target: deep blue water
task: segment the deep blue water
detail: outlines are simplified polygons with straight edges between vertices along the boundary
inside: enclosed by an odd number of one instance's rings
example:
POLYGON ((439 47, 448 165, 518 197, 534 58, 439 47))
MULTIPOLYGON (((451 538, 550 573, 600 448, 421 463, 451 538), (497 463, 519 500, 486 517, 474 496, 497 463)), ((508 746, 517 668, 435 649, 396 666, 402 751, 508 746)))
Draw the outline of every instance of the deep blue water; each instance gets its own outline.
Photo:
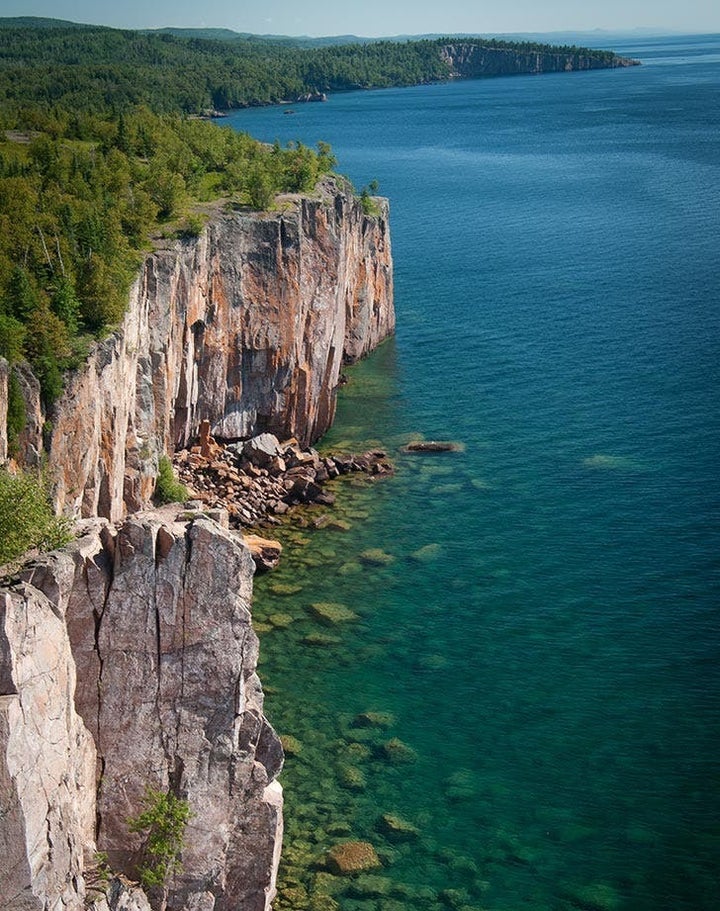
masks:
POLYGON ((719 588, 720 357, 720 36, 694 36, 619 47, 645 64, 628 70, 507 78, 332 96, 327 103, 236 112, 229 123, 264 140, 328 140, 356 187, 375 179, 391 199, 398 336, 353 373, 327 446, 357 446, 374 439, 397 457, 398 473, 390 482, 348 488, 340 507, 349 531, 298 530, 282 569, 256 586, 268 715, 303 746, 287 763, 288 832, 283 907, 302 907, 324 890, 311 866, 334 841, 355 837, 371 840, 382 853, 384 882, 351 884, 335 895, 341 909, 597 909, 709 911, 720 906, 719 588), (358 611, 359 620, 328 631, 339 641, 320 648, 305 643, 316 626, 307 609, 315 601, 339 601, 358 611), (408 457, 397 450, 412 434, 463 441, 464 453, 408 457), (380 813, 397 814, 419 828, 415 841, 393 841, 378 823, 380 813), (394 726, 383 732, 352 726, 355 713, 370 710, 392 713, 394 726), (416 752, 415 761, 393 765, 381 742, 396 736, 416 752), (380 548, 395 560, 386 566, 360 568, 366 548, 380 548))

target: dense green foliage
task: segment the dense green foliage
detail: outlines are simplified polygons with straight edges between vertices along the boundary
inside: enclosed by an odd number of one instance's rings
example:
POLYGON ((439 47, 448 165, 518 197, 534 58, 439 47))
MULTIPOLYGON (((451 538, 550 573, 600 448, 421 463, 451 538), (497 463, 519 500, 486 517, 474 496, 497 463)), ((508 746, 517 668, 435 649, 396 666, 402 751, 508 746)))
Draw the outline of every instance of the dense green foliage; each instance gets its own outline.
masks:
MULTIPOLYGON (((0 21, 0 355, 12 362, 28 359, 40 381, 46 407, 61 393, 63 371, 82 360, 90 339, 118 322, 125 306, 129 284, 157 226, 170 222, 177 238, 190 238, 199 234, 203 223, 195 205, 224 196, 258 209, 267 209, 278 192, 309 192, 334 163, 329 147, 321 143, 317 154, 300 144, 271 147, 194 117, 201 111, 296 98, 308 92, 416 84, 447 78, 450 72, 441 55, 444 39, 308 47, 243 36, 223 41, 136 32, 32 19, 0 21)), ((486 40, 484 46, 524 52, 553 51, 569 55, 581 50, 486 40)), ((361 201, 367 214, 377 212, 367 191, 361 201)), ((592 56, 611 59, 611 53, 588 51, 592 56)))
POLYGON ((224 196, 259 209, 267 208, 277 192, 308 192, 334 163, 329 147, 321 143, 318 154, 300 144, 268 147, 247 136, 202 120, 155 114, 141 107, 122 113, 83 114, 57 108, 43 116, 39 111, 20 113, 35 129, 1 134, 0 151, 0 354, 12 362, 28 358, 40 380, 46 406, 54 401, 62 389, 62 371, 76 363, 86 350, 88 337, 99 334, 122 317, 129 286, 151 233, 162 223, 179 219, 178 234, 185 237, 197 235, 203 226, 197 215, 181 218, 191 204, 224 196))
MULTIPOLYGON (((7 108, 35 105, 45 108, 57 105, 83 111, 105 110, 109 104, 118 109, 144 103, 155 111, 195 113, 211 108, 228 108, 297 98, 301 93, 416 84, 449 78, 448 65, 441 59, 440 48, 449 43, 447 39, 320 46, 309 48, 239 36, 233 41, 178 37, 170 33, 154 34, 99 28, 4 28, 0 56, 0 103, 7 108)), ((600 59, 613 59, 610 52, 483 39, 482 46, 524 52, 556 52, 571 55, 581 52, 600 59)))
POLYGON ((172 464, 170 460, 167 456, 162 456, 159 461, 155 492, 156 503, 163 504, 177 502, 182 502, 188 499, 188 492, 187 487, 178 481, 174 474, 172 464))
POLYGON ((144 809, 139 815, 128 820, 129 831, 145 835, 144 854, 145 859, 139 870, 140 880, 145 888, 161 888, 164 892, 163 905, 170 876, 181 870, 180 858, 183 846, 185 830, 191 814, 187 800, 177 797, 171 793, 165 793, 148 788, 143 801, 144 809))
POLYGON ((42 478, 29 472, 13 475, 4 470, 0 470, 0 566, 11 562, 33 547, 47 549, 60 546, 70 539, 67 522, 54 516, 42 478))

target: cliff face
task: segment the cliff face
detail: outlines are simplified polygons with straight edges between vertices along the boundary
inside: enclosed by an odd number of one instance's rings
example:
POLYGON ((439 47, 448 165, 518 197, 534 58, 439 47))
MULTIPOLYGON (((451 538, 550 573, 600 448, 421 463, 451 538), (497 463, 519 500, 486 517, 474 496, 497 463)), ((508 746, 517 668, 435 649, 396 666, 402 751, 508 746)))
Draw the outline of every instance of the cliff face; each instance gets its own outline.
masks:
MULTIPOLYGON (((0 904, 9 911, 149 911, 145 895, 122 876, 97 892, 92 860, 96 850, 106 852, 112 869, 133 878, 142 860, 142 837, 129 830, 128 820, 140 812, 147 787, 185 797, 192 813, 182 855, 183 871, 170 882, 169 911, 267 911, 274 892, 282 835, 281 744, 263 714, 263 695, 256 672, 258 644, 250 622, 253 560, 244 543, 206 518, 179 524, 171 511, 137 512, 152 492, 159 455, 188 444, 205 418, 218 438, 238 438, 266 430, 307 443, 321 435, 331 424, 341 364, 366 354, 393 330, 392 271, 386 204, 380 200, 380 216, 366 217, 358 201, 327 182, 319 199, 292 199, 278 215, 220 214, 198 238, 149 255, 133 290, 126 318, 113 337, 95 347, 84 368, 72 377, 53 414, 48 461, 59 511, 117 521, 130 511, 136 514, 117 526, 89 518, 84 537, 64 550, 41 558, 0 593, 0 904)), ((15 444, 20 461, 31 466, 41 461, 48 432, 35 378, 22 364, 13 370, 26 404, 27 425, 15 444)), ((8 456, 5 433, 10 371, 0 358, 0 462, 8 456)))
POLYGON ((524 51, 490 47, 475 43, 462 42, 445 46, 441 50, 442 59, 449 65, 452 76, 470 78, 484 76, 524 74, 534 74, 632 66, 637 65, 638 61, 616 56, 611 58, 601 55, 556 52, 524 51))
MULTIPOLYGON (((33 587, 22 583, 0 592, 0 871, 0 904, 11 911, 45 911, 47 895, 53 897, 52 907, 81 908, 86 893, 83 879, 84 849, 90 847, 94 839, 95 751, 92 739, 73 703, 76 673, 64 619, 66 599, 51 599, 33 587)), ((66 557, 58 561, 58 577, 68 578, 72 563, 66 557)))
MULTIPOLYGON (((99 515, 115 520, 146 503, 152 491, 158 456, 188 444, 203 419, 210 420, 214 436, 224 439, 245 437, 267 430, 281 438, 296 437, 303 445, 318 439, 329 427, 334 415, 336 388, 343 360, 356 360, 394 330, 391 253, 385 201, 379 200, 380 216, 365 216, 359 201, 327 182, 319 199, 289 199, 282 214, 221 214, 213 219, 198 239, 150 255, 133 289, 128 312, 120 330, 94 350, 86 366, 71 379, 55 411, 48 461, 58 510, 85 516, 99 515)), ((22 449, 42 450, 42 422, 33 421, 22 449)), ((7 383, 0 371, 0 402, 7 397, 7 383)), ((36 414, 36 400, 28 393, 28 412, 36 414)))
POLYGON ((118 529, 98 525, 72 547, 39 560, 0 601, 0 816, 0 845, 3 849, 1 904, 12 911, 83 908, 87 892, 83 871, 96 848, 107 853, 112 869, 133 875, 141 858, 142 837, 128 830, 128 819, 141 811, 145 788, 174 792, 186 798, 192 813, 182 857, 183 871, 172 881, 168 908, 198 911, 263 911, 272 899, 282 831, 282 792, 275 778, 284 760, 279 740, 263 716, 263 694, 255 671, 259 646, 251 625, 252 556, 238 539, 207 519, 185 524, 155 513, 134 517, 118 529))

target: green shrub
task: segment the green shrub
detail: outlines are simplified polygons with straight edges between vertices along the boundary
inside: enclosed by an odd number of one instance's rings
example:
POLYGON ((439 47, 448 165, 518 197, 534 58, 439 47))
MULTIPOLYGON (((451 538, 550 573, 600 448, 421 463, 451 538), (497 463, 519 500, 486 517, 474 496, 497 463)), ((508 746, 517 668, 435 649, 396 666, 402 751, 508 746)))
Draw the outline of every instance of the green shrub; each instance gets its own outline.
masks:
POLYGON ((144 853, 144 861, 138 870, 141 883, 147 889, 157 888, 162 889, 163 897, 162 906, 166 903, 169 880, 172 875, 182 869, 180 858, 184 842, 185 829, 191 816, 188 801, 171 793, 166 793, 148 788, 143 799, 144 810, 139 815, 128 820, 128 828, 132 832, 145 834, 144 853))
POLYGON ((182 502, 188 498, 188 491, 186 487, 177 480, 174 474, 172 464, 170 460, 167 456, 162 456, 159 461, 155 492, 155 499, 158 504, 162 504, 176 502, 182 502))
POLYGON ((47 550, 60 546, 71 539, 68 521, 53 514, 46 487, 41 477, 30 472, 13 475, 5 470, 0 470, 0 566, 13 561, 32 548, 47 550))

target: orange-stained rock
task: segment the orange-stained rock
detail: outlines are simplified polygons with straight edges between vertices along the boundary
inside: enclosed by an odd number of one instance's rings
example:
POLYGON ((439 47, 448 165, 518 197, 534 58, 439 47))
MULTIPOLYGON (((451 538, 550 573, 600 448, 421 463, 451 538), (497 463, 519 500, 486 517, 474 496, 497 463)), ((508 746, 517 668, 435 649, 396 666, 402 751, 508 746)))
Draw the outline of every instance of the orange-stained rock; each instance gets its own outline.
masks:
POLYGON ((243 535, 243 541, 250 551, 257 568, 261 570, 268 570, 276 567, 279 562, 282 552, 282 546, 280 542, 274 540, 266 539, 253 534, 243 535))
MULTIPOLYGON (((387 202, 378 199, 379 216, 365 216, 359 201, 331 181, 325 181, 317 198, 298 198, 280 213, 219 213, 197 238, 151 253, 132 289, 128 312, 119 330, 94 348, 83 369, 71 377, 53 415, 49 465, 57 510, 116 519, 143 506, 152 495, 159 456, 194 442, 202 422, 208 420, 210 434, 220 440, 245 438, 267 431, 282 439, 295 436, 303 446, 319 438, 332 423, 341 365, 364 355, 393 331, 392 274, 387 202)), ((42 450, 42 422, 38 420, 27 450, 42 450)), ((0 371, 0 401, 7 392, 6 372, 0 371)))

